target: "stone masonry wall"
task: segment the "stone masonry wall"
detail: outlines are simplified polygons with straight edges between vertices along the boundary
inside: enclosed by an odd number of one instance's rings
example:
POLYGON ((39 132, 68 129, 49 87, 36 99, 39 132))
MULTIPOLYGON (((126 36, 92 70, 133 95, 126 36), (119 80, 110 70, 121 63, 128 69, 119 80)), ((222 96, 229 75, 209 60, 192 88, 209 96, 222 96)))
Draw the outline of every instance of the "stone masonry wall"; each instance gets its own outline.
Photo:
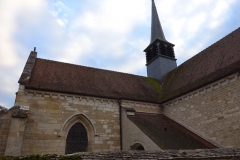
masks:
POLYGON ((122 100, 122 104, 121 105, 126 108, 130 108, 135 109, 136 112, 152 113, 160 114, 162 113, 160 107, 160 105, 158 104, 152 103, 138 102, 136 101, 122 100))
POLYGON ((239 74, 237 73, 202 88, 193 92, 173 100, 165 104, 163 108, 163 113, 169 117, 193 131, 204 138, 213 142, 218 145, 225 147, 236 147, 240 148, 240 97, 239 99, 240 91, 240 81, 239 74))
POLYGON ((5 113, 1 115, 0 116, 0 156, 3 156, 4 155, 7 142, 8 135, 11 122, 11 114, 8 110, 7 113, 5 113))
POLYGON ((202 149, 204 150, 199 149, 197 150, 172 150, 152 151, 130 151, 99 153, 77 153, 74 155, 79 155, 81 156, 83 160, 113 160, 239 160, 240 158, 240 149, 202 149))
POLYGON ((23 139, 25 127, 26 118, 12 118, 11 123, 9 130, 9 134, 8 135, 6 148, 5 153, 5 155, 10 155, 17 156, 21 155, 21 151, 23 139))
MULTIPOLYGON (((92 152, 113 151, 120 151, 120 137, 119 114, 119 106, 117 100, 104 99, 63 94, 44 92, 40 92, 32 90, 20 90, 17 95, 15 105, 20 105, 29 106, 29 112, 24 133, 21 155, 38 154, 65 154, 65 149, 67 133, 68 130, 61 132, 61 129, 64 128, 64 124, 68 123, 68 119, 77 114, 82 115, 92 124, 94 133, 91 135, 92 143, 93 145, 87 150, 92 152)), ((87 128, 88 134, 90 132, 87 128)))
POLYGON ((145 151, 152 151, 161 150, 157 145, 156 143, 152 141, 149 137, 136 126, 131 120, 127 118, 127 113, 125 108, 123 108, 122 111, 122 131, 123 147, 123 151, 125 151, 132 150, 131 146, 132 146, 135 144, 141 144, 144 148, 145 151))
POLYGON ((131 150, 131 146, 138 143, 142 145, 146 151, 155 150, 160 150, 160 148, 143 132, 130 120, 127 117, 127 115, 126 108, 130 108, 135 110, 137 112, 153 113, 158 114, 161 112, 159 104, 149 103, 140 102, 123 100, 121 106, 123 107, 122 110, 122 135, 123 147, 123 151, 126 151, 131 150))

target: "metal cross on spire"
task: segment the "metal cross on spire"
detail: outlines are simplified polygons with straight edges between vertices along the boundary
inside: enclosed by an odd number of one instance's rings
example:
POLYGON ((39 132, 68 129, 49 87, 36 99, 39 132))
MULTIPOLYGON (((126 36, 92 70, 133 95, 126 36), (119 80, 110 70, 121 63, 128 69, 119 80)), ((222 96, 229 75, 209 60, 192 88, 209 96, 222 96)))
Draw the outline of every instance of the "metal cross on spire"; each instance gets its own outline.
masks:
POLYGON ((154 0, 152 0, 152 17, 151 32, 151 42, 150 42, 151 44, 154 40, 159 39, 165 41, 166 41, 161 25, 160 20, 158 16, 157 10, 156 7, 154 0))

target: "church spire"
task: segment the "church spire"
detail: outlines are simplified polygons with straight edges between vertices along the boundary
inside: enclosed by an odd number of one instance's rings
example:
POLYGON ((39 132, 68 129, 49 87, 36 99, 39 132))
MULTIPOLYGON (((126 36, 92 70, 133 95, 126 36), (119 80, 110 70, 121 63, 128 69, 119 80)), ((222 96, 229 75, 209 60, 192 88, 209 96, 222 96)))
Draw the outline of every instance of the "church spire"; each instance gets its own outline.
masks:
POLYGON ((174 45, 166 40, 164 35, 158 15, 156 7, 154 0, 152 0, 152 12, 151 41, 149 45, 144 51, 145 53, 146 51, 146 59, 147 73, 148 77, 151 77, 156 79, 161 82, 166 74, 172 70, 177 67, 174 51, 173 46, 174 48, 174 45))
POLYGON ((157 11, 156 6, 154 0, 152 0, 152 17, 151 32, 151 42, 150 42, 151 44, 154 40, 159 39, 163 41, 166 41, 161 25, 157 11))

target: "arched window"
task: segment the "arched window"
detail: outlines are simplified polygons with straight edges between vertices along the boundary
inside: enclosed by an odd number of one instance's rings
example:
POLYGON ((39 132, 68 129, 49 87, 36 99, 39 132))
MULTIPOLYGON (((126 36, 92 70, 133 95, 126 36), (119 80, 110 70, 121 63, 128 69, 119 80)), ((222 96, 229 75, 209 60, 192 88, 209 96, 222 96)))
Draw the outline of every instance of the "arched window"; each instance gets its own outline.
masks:
POLYGON ((143 146, 139 146, 134 150, 144 150, 144 147, 143 146))
POLYGON ((78 122, 79 123, 75 123, 70 129, 67 136, 66 143, 66 148, 65 153, 68 154, 79 152, 86 152, 88 147, 88 137, 87 132, 85 128, 82 124, 78 122))
POLYGON ((140 150, 144 151, 145 150, 143 146, 141 145, 143 144, 137 143, 136 143, 130 147, 132 148, 130 149, 135 150, 140 150))
MULTIPOLYGON (((72 129, 73 131, 76 125, 77 127, 75 128, 82 128, 82 130, 86 138, 85 139, 87 144, 84 151, 91 152, 92 152, 94 148, 93 149, 94 139, 96 131, 94 126, 90 120, 86 115, 77 113, 71 116, 67 119, 65 121, 61 127, 59 132, 58 135, 60 137, 64 137, 66 141, 66 146, 63 147, 66 148, 62 150, 67 154, 75 152, 81 152, 79 151, 71 151, 69 148, 71 144, 70 142, 70 138, 72 134, 76 134, 78 135, 81 133, 73 133, 72 129)), ((64 154, 63 152, 62 154, 64 154)))

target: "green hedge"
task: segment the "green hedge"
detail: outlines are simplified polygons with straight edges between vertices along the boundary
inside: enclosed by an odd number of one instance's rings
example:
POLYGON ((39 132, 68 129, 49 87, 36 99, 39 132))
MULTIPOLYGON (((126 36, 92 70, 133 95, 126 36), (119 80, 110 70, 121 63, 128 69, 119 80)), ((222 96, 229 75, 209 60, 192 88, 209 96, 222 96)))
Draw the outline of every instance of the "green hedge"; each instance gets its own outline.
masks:
POLYGON ((81 156, 79 155, 60 156, 53 154, 55 155, 31 155, 22 157, 8 156, 0 157, 0 160, 82 160, 81 156))

